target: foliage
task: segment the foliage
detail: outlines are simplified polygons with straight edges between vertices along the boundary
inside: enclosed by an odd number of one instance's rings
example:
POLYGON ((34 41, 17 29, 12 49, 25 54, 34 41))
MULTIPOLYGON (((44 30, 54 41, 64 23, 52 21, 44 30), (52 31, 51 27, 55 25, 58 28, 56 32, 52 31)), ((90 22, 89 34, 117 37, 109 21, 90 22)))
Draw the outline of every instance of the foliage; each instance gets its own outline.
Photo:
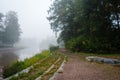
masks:
POLYGON ((59 46, 50 45, 49 48, 50 52, 53 52, 59 49, 59 46))
POLYGON ((3 29, 4 31, 3 23, 3 19, 1 19, 5 16, 1 13, 0 14, 0 43, 2 41, 3 37, 3 29))
POLYGON ((51 29, 56 32, 61 32, 59 37, 59 41, 64 41, 66 47, 71 50, 74 51, 79 51, 79 50, 91 52, 98 52, 119 51, 120 49, 120 27, 120 11, 119 7, 120 5, 120 1, 118 0, 78 0, 55 0, 48 11, 49 15, 48 20, 50 21, 51 25, 51 29))
POLYGON ((18 20, 16 12, 12 11, 9 11, 6 15, 5 25, 6 25, 5 31, 4 34, 4 38, 3 42, 9 44, 13 44, 19 40, 20 32, 21 34, 18 22, 18 20))
POLYGON ((12 45, 19 40, 20 35, 21 31, 20 30, 20 26, 18 22, 18 18, 17 13, 13 11, 9 11, 6 15, 2 15, 4 14, 0 13, 0 42, 3 44, 12 45))

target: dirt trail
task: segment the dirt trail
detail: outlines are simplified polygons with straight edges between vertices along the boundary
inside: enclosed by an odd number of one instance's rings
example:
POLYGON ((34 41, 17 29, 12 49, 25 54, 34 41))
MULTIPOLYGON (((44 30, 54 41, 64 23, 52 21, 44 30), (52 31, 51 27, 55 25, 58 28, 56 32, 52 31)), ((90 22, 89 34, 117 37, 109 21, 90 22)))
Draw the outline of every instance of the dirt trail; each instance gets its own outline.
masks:
POLYGON ((59 75, 56 76, 55 80, 120 80, 120 65, 119 67, 113 66, 107 64, 103 64, 92 62, 88 62, 83 59, 82 60, 80 56, 79 56, 68 54, 70 55, 67 55, 69 59, 67 63, 65 64, 64 68, 64 72, 59 74, 59 75))

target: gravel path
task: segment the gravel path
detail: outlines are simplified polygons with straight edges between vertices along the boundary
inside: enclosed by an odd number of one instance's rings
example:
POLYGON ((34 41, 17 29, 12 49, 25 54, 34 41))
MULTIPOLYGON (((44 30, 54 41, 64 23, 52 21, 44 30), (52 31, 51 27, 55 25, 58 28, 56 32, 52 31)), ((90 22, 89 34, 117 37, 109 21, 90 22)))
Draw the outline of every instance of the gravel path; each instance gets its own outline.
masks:
POLYGON ((65 64, 63 73, 58 73, 60 74, 56 76, 55 80, 120 80, 120 66, 118 67, 119 66, 114 66, 106 64, 102 64, 93 62, 88 62, 83 59, 82 60, 80 56, 72 55, 67 55, 68 57, 69 58, 67 63, 65 64))

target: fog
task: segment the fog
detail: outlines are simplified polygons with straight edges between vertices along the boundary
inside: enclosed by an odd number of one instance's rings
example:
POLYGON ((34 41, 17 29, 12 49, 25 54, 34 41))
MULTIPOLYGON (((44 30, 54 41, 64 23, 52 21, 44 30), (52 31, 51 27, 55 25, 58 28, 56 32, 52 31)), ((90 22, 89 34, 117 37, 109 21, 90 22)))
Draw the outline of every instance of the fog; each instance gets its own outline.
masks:
MULTIPOLYGON (((55 44, 52 42, 55 42, 56 45, 56 42, 51 40, 56 40, 55 39, 55 36, 53 32, 50 28, 50 26, 49 22, 46 18, 48 15, 47 11, 52 2, 51 0, 0 0, 0 12, 4 13, 4 14, 8 12, 9 11, 16 11, 18 15, 19 22, 22 33, 20 39, 21 37, 21 39, 18 44, 21 46, 29 46, 34 44, 34 46, 39 46, 41 49, 40 43, 41 45, 42 40, 49 39, 43 43, 50 43, 50 42, 51 41, 52 45, 53 44, 55 44), (48 38, 52 38, 54 39, 50 39, 48 38)), ((44 47, 46 46, 48 45, 44 45, 44 47)))
POLYGON ((22 32, 20 38, 19 42, 18 42, 13 46, 21 48, 20 50, 16 49, 0 49, 0 67, 1 65, 3 66, 8 65, 17 60, 23 60, 27 58, 29 58, 40 52, 45 49, 48 49, 49 45, 57 45, 56 38, 54 32, 50 29, 50 25, 48 20, 47 19, 48 14, 47 11, 49 8, 52 2, 52 0, 0 0, 0 13, 6 14, 9 11, 13 11, 17 12, 19 22, 21 31, 22 32))

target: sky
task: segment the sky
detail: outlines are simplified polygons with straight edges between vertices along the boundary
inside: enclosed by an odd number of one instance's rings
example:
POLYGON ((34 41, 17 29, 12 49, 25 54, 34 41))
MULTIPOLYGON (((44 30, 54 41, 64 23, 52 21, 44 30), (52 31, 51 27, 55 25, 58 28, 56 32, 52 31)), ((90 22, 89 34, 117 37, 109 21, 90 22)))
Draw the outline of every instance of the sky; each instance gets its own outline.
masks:
POLYGON ((16 11, 18 15, 19 22, 21 30, 22 31, 21 38, 28 38, 41 39, 41 40, 49 36, 53 36, 53 37, 55 36, 53 32, 50 28, 50 26, 49 22, 46 18, 48 15, 47 10, 49 9, 50 5, 53 2, 50 0, 0 0, 0 12, 5 14, 6 13, 9 11, 16 11))

